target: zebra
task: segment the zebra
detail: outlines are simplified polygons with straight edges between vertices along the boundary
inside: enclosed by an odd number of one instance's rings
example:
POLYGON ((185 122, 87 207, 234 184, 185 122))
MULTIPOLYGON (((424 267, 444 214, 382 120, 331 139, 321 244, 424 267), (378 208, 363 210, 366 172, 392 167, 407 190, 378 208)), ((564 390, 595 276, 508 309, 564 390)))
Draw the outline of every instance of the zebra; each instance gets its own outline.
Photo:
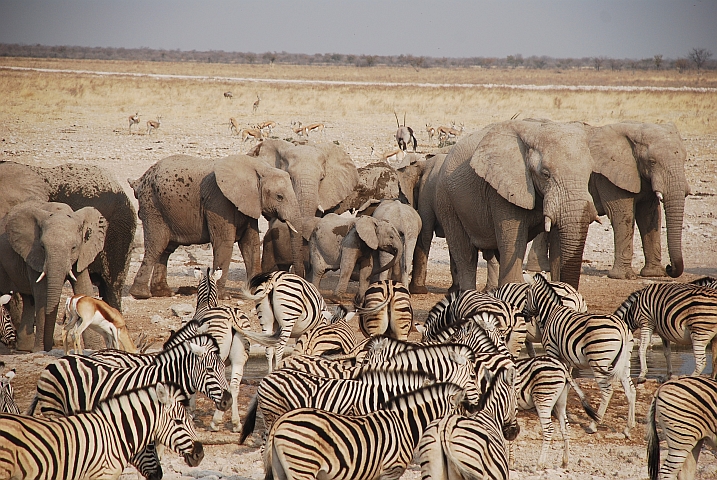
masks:
POLYGON ((619 379, 624 389, 628 405, 627 425, 623 432, 629 439, 629 429, 635 426, 635 409, 636 391, 630 377, 630 357, 633 346, 633 337, 625 322, 613 315, 604 315, 580 313, 560 304, 560 298, 548 281, 538 273, 533 284, 527 293, 525 310, 528 315, 540 317, 536 321, 536 329, 541 336, 543 345, 547 354, 559 359, 569 367, 590 368, 601 391, 601 401, 598 411, 599 421, 592 420, 586 431, 594 434, 597 430, 597 423, 602 421, 613 392, 612 382, 619 379))
POLYGON ((358 366, 347 367, 340 361, 323 357, 306 355, 292 355, 283 361, 282 366, 280 370, 292 370, 310 374, 316 376, 328 378, 349 379, 358 374, 362 367, 358 366))
MULTIPOLYGON (((0 379, 0 413, 7 413, 19 415, 20 411, 14 399, 14 389, 11 382, 17 374, 14 368, 4 374, 0 379)), ((4 362, 0 362, 0 369, 3 369, 5 366, 4 362)))
MULTIPOLYGON (((518 376, 517 393, 518 409, 523 410, 536 410, 542 428, 543 438, 541 452, 538 461, 538 469, 544 468, 552 439, 554 428, 550 417, 553 411, 558 419, 563 439, 563 445, 562 468, 567 468, 569 460, 569 435, 567 414, 566 410, 569 387, 573 388, 579 397, 584 410, 592 420, 599 421, 597 414, 588 401, 584 393, 573 379, 567 367, 559 359, 546 355, 517 359, 515 363, 518 376)), ((513 462, 513 444, 511 444, 511 467, 513 462)))
POLYGON ((286 370, 278 370, 266 376, 260 383, 255 396, 250 402, 239 442, 241 444, 254 429, 257 411, 260 408, 266 429, 268 432, 275 420, 288 411, 299 408, 310 407, 347 415, 362 415, 374 411, 391 398, 435 383, 435 377, 424 372, 380 369, 364 369, 357 375, 350 379, 337 379, 317 377, 301 372, 286 370))
POLYGON ((482 478, 505 479, 509 478, 509 466, 506 451, 506 440, 513 440, 518 436, 516 388, 518 376, 514 368, 502 368, 497 372, 485 371, 486 380, 489 384, 487 391, 481 395, 480 412, 471 417, 454 414, 447 415, 430 423, 424 432, 418 446, 418 454, 423 480, 448 480, 458 474, 460 478, 482 478))
MULTIPOLYGON (((491 292, 492 295, 510 304, 520 312, 524 310, 527 292, 530 287, 530 283, 508 283, 491 292)), ((563 282, 552 281, 548 282, 553 286, 555 291, 560 297, 560 303, 564 306, 571 308, 582 313, 586 313, 588 309, 584 297, 570 284, 563 282)), ((529 356, 534 357, 536 354, 532 343, 541 343, 540 338, 537 337, 534 324, 527 322, 527 335, 525 341, 525 345, 529 356)))
POLYGON ((197 290, 197 296, 195 312, 192 319, 198 320, 202 318, 205 313, 210 309, 218 306, 218 289, 216 283, 222 274, 222 269, 218 269, 213 271, 208 266, 205 273, 200 269, 195 269, 195 278, 199 279, 197 290))
POLYGON ((326 304, 318 289, 314 285, 297 275, 282 271, 260 273, 251 279, 248 289, 242 290, 242 298, 257 302, 256 308, 262 328, 262 333, 255 333, 246 328, 239 331, 250 340, 265 346, 269 374, 281 363, 285 346, 289 338, 297 338, 306 331, 326 322, 323 312, 327 312, 326 304))
POLYGON ((435 341, 443 343, 453 343, 464 344, 472 348, 475 353, 489 352, 505 354, 512 357, 512 353, 508 348, 505 342, 505 338, 497 328, 495 317, 486 312, 482 312, 469 319, 465 319, 446 327, 445 329, 434 334, 435 341))
POLYGON ((408 290, 402 283, 392 280, 383 280, 370 284, 364 295, 362 305, 357 309, 359 314, 359 327, 366 338, 378 335, 384 335, 401 340, 407 340, 409 334, 413 330, 413 312, 410 300, 410 294, 408 290))
POLYGON ((359 343, 354 329, 348 322, 355 316, 355 312, 348 312, 345 306, 339 305, 336 311, 330 320, 328 325, 319 326, 306 332, 297 339, 293 352, 294 354, 319 356, 326 355, 335 355, 350 354, 359 343))
MULTIPOLYGON (((45 419, 0 413, 0 478, 38 478, 53 479, 118 478, 131 458, 153 441, 160 442, 184 457, 188 465, 197 466, 204 456, 202 443, 198 442, 194 427, 184 407, 186 396, 182 388, 176 385, 159 383, 128 391, 100 401, 89 411, 65 417, 45 419)), ((161 478, 161 470, 158 476, 150 476, 151 480, 161 478)))
POLYGON ((43 370, 38 381, 36 394, 27 414, 32 415, 38 406, 44 416, 67 415, 91 409, 96 402, 108 397, 115 392, 139 387, 159 382, 171 381, 179 384, 189 394, 199 390, 213 400, 218 408, 228 409, 231 399, 225 375, 224 363, 219 357, 219 349, 214 339, 207 335, 199 335, 172 348, 159 353, 150 364, 132 368, 121 368, 90 357, 75 355, 68 355, 49 365, 43 370))
POLYGON ((696 466, 702 446, 705 442, 713 448, 717 448, 717 380, 708 377, 695 375, 682 377, 668 381, 658 387, 648 413, 646 430, 648 471, 651 480, 662 479, 695 478, 696 466), (660 468, 660 449, 657 428, 659 424, 666 439, 668 450, 667 457, 660 468))
POLYGON ((640 364, 640 373, 636 383, 644 383, 647 373, 646 352, 651 340, 653 332, 658 334, 662 339, 667 369, 667 380, 672 376, 672 367, 670 341, 679 345, 692 345, 695 361, 694 375, 701 374, 706 365, 706 348, 711 342, 713 370, 712 377, 717 376, 717 314, 717 290, 711 288, 688 284, 674 283, 655 283, 630 294, 615 312, 615 316, 622 319, 633 333, 638 327, 642 333, 639 350, 640 364))
POLYGON ((462 389, 454 384, 439 383, 410 393, 395 397, 376 411, 362 416, 348 416, 311 408, 303 408, 287 412, 274 423, 269 433, 264 454, 265 478, 321 478, 325 480, 340 480, 399 479, 412 459, 422 433, 430 422, 456 410, 461 412, 471 407, 465 403, 462 389))
POLYGON ((527 327, 522 314, 509 304, 486 293, 479 292, 475 290, 450 292, 445 298, 432 307, 423 326, 416 325, 417 330, 422 333, 422 340, 430 340, 438 332, 443 330, 448 326, 481 313, 486 313, 494 316, 502 333, 506 339, 506 344, 515 357, 522 347, 527 334, 527 327))
POLYGON ((12 298, 12 293, 0 296, 0 342, 7 346, 10 350, 14 351, 16 347, 17 338, 15 329, 9 312, 6 306, 12 298))
POLYGON ((706 277, 702 277, 689 282, 689 284, 706 287, 710 288, 717 289, 717 279, 707 276, 706 277))

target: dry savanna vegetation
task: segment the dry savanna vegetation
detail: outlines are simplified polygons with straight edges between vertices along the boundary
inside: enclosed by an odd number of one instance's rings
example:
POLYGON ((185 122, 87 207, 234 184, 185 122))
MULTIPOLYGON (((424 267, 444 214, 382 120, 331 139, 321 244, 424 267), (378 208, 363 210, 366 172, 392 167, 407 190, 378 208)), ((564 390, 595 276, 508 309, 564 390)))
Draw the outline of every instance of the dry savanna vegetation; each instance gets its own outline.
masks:
MULTIPOLYGON (((683 237, 686 282, 701 275, 717 275, 717 222, 713 213, 717 210, 717 71, 638 70, 445 68, 254 65, 6 58, 0 58, 0 159, 50 166, 68 162, 92 163, 110 170, 134 200, 126 178, 137 179, 151 164, 171 154, 184 153, 207 159, 250 150, 254 140, 244 142, 230 130, 229 118, 236 118, 239 130, 271 119, 278 124, 271 135, 280 138, 298 138, 291 128, 291 121, 326 124, 323 134, 310 134, 311 140, 339 142, 359 166, 378 159, 370 151, 385 152, 395 147, 396 115, 414 128, 421 152, 430 152, 438 140, 429 141, 424 125, 464 124, 466 133, 515 116, 604 124, 622 121, 673 122, 682 133, 688 153, 686 172, 693 193, 687 199, 683 237), (161 126, 147 136, 146 121, 162 117, 161 126), (129 134, 128 117, 139 111, 140 121, 129 134), (565 86, 591 86, 595 89, 569 89, 565 86), (255 113, 252 107, 258 96, 261 100, 255 113), (514 87, 533 84, 540 88, 514 87)), ((606 423, 594 436, 584 433, 588 421, 572 393, 569 407, 572 429, 570 469, 551 468, 548 472, 535 472, 541 436, 535 413, 520 414, 522 432, 518 440, 516 466, 511 478, 647 478, 643 419, 657 383, 652 380, 638 389, 638 424, 630 440, 621 435, 627 408, 619 385, 611 402, 606 423)), ((257 445, 238 447, 233 433, 209 434, 205 430, 213 409, 209 402, 200 399, 197 424, 207 445, 207 456, 197 472, 170 455, 164 463, 165 478, 202 477, 201 471, 212 471, 213 478, 263 478, 257 445)), ((612 263, 612 232, 608 221, 592 225, 586 246, 580 289, 592 311, 611 312, 630 293, 650 280, 610 280, 605 276, 612 263)), ((170 328, 177 328, 180 321, 169 312, 174 303, 194 303, 190 295, 137 301, 125 295, 123 311, 132 336, 142 331, 158 338, 166 337, 170 328)), ((417 320, 422 320, 450 285, 445 243, 432 249, 428 280, 430 294, 412 298, 417 320)), ((193 267, 211 260, 211 249, 199 246, 182 248, 170 257, 168 281, 174 289, 196 286, 193 267)), ((55 357, 35 353, 25 357, 2 355, 0 359, 19 370, 15 390, 22 409, 29 405, 40 369, 55 357)), ((230 293, 236 294, 246 278, 237 248, 227 284, 230 293)), ((698 478, 716 478, 717 460, 706 452, 700 459, 698 478)), ((127 281, 131 283, 143 254, 140 227, 127 281)), ((580 379, 595 407, 600 396, 593 380, 580 379)), ((242 385, 240 404, 242 415, 255 386, 242 385)), ((550 464, 559 465, 561 441, 556 431, 550 464)), ((634 266, 641 268, 641 248, 636 234, 634 266)), ((420 471, 409 470, 404 478, 419 478, 420 471)), ((351 286, 345 298, 347 304, 355 291, 351 286)), ((663 239, 663 264, 668 257, 663 239)))

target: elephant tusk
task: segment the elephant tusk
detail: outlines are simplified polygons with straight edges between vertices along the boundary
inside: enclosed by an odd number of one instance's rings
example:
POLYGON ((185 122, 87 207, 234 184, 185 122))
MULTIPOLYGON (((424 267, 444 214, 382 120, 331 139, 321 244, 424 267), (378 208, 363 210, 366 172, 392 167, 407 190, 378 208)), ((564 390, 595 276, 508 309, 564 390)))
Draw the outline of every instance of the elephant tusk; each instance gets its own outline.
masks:
POLYGON ((594 219, 594 221, 601 225, 602 225, 602 222, 598 215, 596 215, 594 219))
POLYGON ((71 269, 68 273, 72 280, 76 282, 77 280, 77 279, 73 272, 72 271, 71 269))
POLYGON ((38 278, 35 283, 39 283, 43 280, 46 275, 46 273, 43 269, 43 271, 38 278))
POLYGON ((290 223, 292 222, 286 221, 285 222, 292 232, 297 233, 299 233, 297 229, 290 223))
POLYGON ((320 205, 317 205, 317 208, 322 214, 325 213, 325 209, 320 205))
POLYGON ((664 203, 664 198, 662 193, 658 191, 658 192, 655 193, 656 196, 661 203, 664 203))
POLYGON ((550 232, 552 223, 552 222, 550 218, 551 217, 545 216, 544 224, 544 228, 545 232, 550 232))

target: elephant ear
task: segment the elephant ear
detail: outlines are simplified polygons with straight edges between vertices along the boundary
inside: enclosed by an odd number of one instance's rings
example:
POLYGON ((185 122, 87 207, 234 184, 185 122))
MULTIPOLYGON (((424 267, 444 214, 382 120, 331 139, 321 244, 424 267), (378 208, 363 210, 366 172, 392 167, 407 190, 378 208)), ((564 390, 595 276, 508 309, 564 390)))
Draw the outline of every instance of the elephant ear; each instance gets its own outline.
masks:
POLYGON ((325 209, 330 209, 337 205, 353 191, 359 180, 358 170, 348 154, 341 148, 331 143, 316 145, 315 147, 323 152, 324 172, 324 177, 319 186, 319 204, 325 209))
POLYGON ((92 207, 85 207, 74 212, 74 216, 81 220, 81 226, 82 244, 77 262, 77 268, 78 272, 84 270, 92 263, 99 252, 103 250, 104 246, 107 227, 107 222, 104 216, 96 209, 92 207))
POLYGON ((630 137, 629 130, 620 131, 617 124, 598 127, 589 127, 589 146, 593 160, 593 171, 604 176, 611 182, 620 188, 633 193, 639 193, 641 189, 641 179, 633 152, 633 147, 637 139, 630 137))
POLYGON ((363 216, 356 219, 355 226, 357 232, 362 241, 364 241, 370 249, 374 250, 378 249, 379 242, 376 231, 376 224, 377 220, 369 216, 363 216))
MULTIPOLYGON (((503 198, 520 207, 529 210, 535 207, 536 192, 526 160, 531 153, 529 146, 524 142, 516 129, 511 122, 501 123, 467 137, 464 141, 478 140, 476 148, 470 160, 470 165, 478 175, 486 180, 503 198), (474 137, 483 135, 479 140, 474 137)), ((452 154, 459 152, 456 145, 452 154)))
POLYGON ((214 171, 217 184, 222 193, 244 214, 253 218, 258 219, 261 215, 260 178, 257 169, 269 167, 262 160, 244 155, 233 155, 214 161, 214 171))
POLYGON ((52 213, 40 208, 41 204, 33 203, 23 203, 11 209, 6 218, 6 231, 10 245, 17 254, 21 256, 32 270, 39 272, 43 271, 45 258, 44 250, 40 241, 41 235, 41 231, 40 224, 46 220, 52 213))

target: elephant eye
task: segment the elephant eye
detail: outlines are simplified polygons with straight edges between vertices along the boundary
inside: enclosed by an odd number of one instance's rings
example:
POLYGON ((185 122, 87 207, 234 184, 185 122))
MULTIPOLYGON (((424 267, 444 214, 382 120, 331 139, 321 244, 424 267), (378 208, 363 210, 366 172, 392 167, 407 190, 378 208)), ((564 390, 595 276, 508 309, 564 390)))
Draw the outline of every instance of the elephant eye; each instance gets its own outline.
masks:
POLYGON ((547 179, 548 179, 552 176, 551 175, 550 171, 546 169, 542 169, 541 172, 542 176, 547 179))
POLYGON ((284 200, 284 195, 282 194, 277 194, 277 198, 280 202, 284 200))

